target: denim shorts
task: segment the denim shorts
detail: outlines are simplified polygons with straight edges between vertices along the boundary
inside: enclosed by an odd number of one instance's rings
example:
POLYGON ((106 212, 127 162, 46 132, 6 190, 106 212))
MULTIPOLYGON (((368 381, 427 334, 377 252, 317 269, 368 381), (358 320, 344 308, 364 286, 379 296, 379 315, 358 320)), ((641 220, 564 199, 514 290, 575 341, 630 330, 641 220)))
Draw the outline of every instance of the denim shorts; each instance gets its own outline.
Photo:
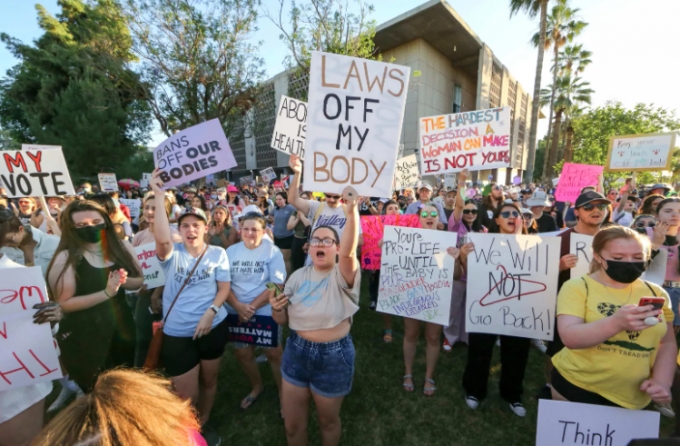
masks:
POLYGON ((282 360, 281 369, 283 379, 292 384, 299 387, 309 388, 316 394, 329 398, 335 398, 350 394, 354 371, 355 351, 351 336, 349 334, 343 338, 335 341, 324 343, 317 343, 301 338, 293 330, 287 341, 282 360))
POLYGON ((680 315, 679 311, 680 301, 680 288, 670 288, 664 287, 664 289, 668 294, 670 298, 673 314, 674 312, 674 318, 673 325, 680 325, 680 315))

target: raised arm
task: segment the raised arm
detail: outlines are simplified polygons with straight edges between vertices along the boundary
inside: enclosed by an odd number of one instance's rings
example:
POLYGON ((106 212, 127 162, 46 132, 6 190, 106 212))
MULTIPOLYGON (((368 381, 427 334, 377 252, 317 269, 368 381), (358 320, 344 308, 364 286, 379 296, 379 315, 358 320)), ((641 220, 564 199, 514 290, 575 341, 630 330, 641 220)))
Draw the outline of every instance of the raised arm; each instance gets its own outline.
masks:
POLYGON ((159 177, 160 172, 159 169, 154 169, 151 180, 150 179, 149 184, 154 193, 154 201, 155 207, 158 211, 155 216, 154 229, 154 236, 156 243, 156 252, 159 259, 164 260, 168 258, 173 252, 173 245, 168 218, 165 212, 161 211, 165 208, 165 194, 162 188, 164 184, 159 177))
POLYGON ((359 196, 355 189, 348 185, 343 191, 343 201, 346 208, 346 214, 347 220, 340 240, 339 259, 339 268, 342 275, 349 287, 353 287, 356 273, 359 265, 356 259, 356 251, 358 246, 359 236, 359 219, 357 205, 359 196))
POLYGON ((294 154, 291 154, 289 162, 289 166, 294 173, 294 176, 289 189, 288 202, 296 208, 297 210, 306 215, 309 213, 310 206, 308 201, 299 196, 299 190, 302 168, 302 163, 298 155, 294 154))

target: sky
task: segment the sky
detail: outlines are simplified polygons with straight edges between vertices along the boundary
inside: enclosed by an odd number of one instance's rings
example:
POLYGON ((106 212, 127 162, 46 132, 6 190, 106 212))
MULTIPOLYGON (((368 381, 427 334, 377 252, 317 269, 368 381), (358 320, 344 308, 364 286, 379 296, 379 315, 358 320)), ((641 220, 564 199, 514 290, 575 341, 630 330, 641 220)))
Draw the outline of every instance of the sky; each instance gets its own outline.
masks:
MULTIPOLYGON (((594 90, 592 106, 602 106, 608 101, 621 101, 626 108, 642 102, 674 110, 680 115, 680 57, 677 19, 680 15, 680 0, 570 0, 571 7, 580 9, 577 16, 590 24, 574 42, 593 52, 592 63, 581 76, 594 90)), ((522 13, 510 19, 508 5, 510 0, 447 0, 477 35, 493 52, 527 91, 533 92, 537 51, 528 41, 538 29, 538 19, 531 19, 522 13)), ((253 43, 261 43, 268 78, 283 70, 283 61, 288 51, 279 39, 280 32, 265 16, 266 12, 278 13, 278 0, 262 0, 262 16, 259 23, 259 29, 252 37, 253 43)), ((29 42, 41 35, 33 0, 0 0, 4 10, 12 13, 0 15, 0 30, 25 42, 29 42)), ((376 8, 371 17, 381 24, 424 3, 417 0, 375 0, 368 2, 376 8)), ((18 61, 2 46, 0 50, 0 77, 18 61)), ((550 59, 547 53, 544 61, 543 88, 550 83, 550 59)), ((54 15, 59 11, 56 0, 44 0, 39 3, 54 15)), ((539 128, 539 137, 547 131, 547 119, 542 119, 539 128)), ((164 137, 157 133, 153 138, 154 142, 160 142, 164 137)))

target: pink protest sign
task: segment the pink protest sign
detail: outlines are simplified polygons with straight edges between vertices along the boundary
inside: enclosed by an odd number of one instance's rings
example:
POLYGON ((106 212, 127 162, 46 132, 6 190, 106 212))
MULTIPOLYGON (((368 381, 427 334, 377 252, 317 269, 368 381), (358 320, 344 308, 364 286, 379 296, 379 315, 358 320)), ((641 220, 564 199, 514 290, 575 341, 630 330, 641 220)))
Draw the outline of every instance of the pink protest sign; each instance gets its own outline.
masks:
POLYGON ((576 199, 580 194, 581 189, 587 186, 597 186, 599 183, 599 178, 602 174, 604 167, 591 165, 579 164, 565 163, 563 167, 555 194, 556 201, 564 202, 575 203, 576 199))
POLYGON ((384 230, 384 226, 389 225, 393 226, 410 227, 418 228, 420 225, 418 215, 413 214, 407 215, 362 216, 361 221, 364 241, 364 245, 362 246, 361 267, 368 270, 380 270, 381 249, 378 245, 379 241, 383 238, 384 230))

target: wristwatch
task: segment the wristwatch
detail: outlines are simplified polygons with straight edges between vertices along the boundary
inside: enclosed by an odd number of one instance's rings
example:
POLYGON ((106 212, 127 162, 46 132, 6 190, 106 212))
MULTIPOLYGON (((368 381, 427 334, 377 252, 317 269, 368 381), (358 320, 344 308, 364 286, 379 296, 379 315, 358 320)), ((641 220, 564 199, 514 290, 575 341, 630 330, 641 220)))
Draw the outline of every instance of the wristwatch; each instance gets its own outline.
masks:
POLYGON ((219 308, 217 306, 213 305, 212 304, 209 308, 213 310, 216 315, 219 311, 219 308))

